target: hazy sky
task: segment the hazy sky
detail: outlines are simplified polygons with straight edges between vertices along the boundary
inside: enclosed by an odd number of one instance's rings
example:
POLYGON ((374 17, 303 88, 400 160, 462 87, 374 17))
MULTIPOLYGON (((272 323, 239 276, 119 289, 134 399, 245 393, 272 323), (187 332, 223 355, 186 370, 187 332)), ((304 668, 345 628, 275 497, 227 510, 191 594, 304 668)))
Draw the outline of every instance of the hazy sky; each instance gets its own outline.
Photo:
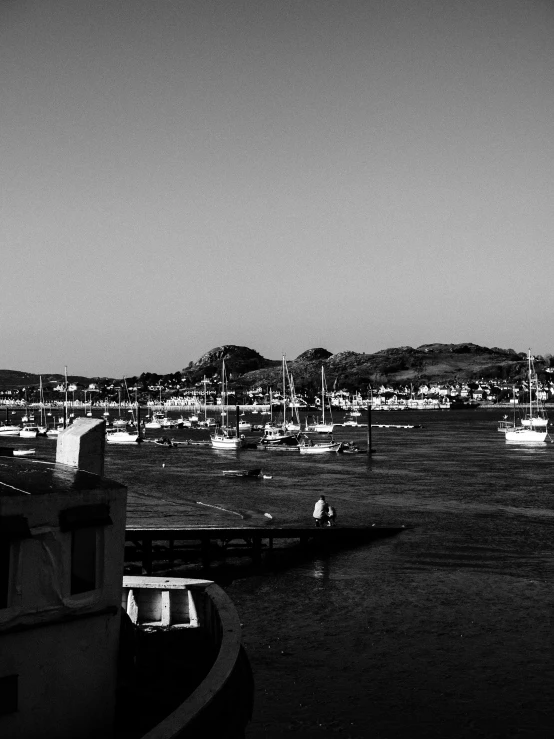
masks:
POLYGON ((550 322, 554 307, 554 5, 547 0, 251 0, 0 0, 0 217, 2 326, 0 367, 31 371, 110 375, 177 371, 211 348, 225 343, 249 346, 269 358, 294 357, 310 347, 369 352, 392 346, 461 341, 554 353, 550 322))

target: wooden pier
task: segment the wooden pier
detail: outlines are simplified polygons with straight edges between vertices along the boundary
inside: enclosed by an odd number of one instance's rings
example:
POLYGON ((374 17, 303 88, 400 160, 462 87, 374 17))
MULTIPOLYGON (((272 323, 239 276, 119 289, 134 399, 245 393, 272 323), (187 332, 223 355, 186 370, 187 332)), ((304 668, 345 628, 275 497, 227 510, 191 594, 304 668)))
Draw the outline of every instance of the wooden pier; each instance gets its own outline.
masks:
POLYGON ((264 551, 270 556, 276 547, 276 541, 289 546, 296 543, 303 547, 311 546, 336 547, 343 545, 348 546, 359 544, 379 538, 391 536, 405 530, 405 526, 385 526, 374 524, 358 527, 269 527, 244 527, 126 528, 126 542, 134 546, 133 557, 126 547, 126 561, 141 561, 144 574, 151 575, 155 560, 168 561, 170 568, 175 563, 178 544, 185 545, 188 552, 196 550, 200 553, 203 567, 208 567, 216 552, 219 559, 228 554, 249 556, 255 564, 261 563, 264 551))

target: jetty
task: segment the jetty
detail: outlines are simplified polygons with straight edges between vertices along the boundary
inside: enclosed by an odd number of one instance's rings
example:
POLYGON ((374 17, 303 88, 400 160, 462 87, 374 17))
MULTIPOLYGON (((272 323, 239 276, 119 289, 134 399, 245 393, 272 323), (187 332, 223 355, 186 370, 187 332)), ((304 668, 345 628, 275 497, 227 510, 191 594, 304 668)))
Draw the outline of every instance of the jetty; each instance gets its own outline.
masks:
POLYGON ((126 544, 125 562, 141 562, 143 574, 151 575, 155 561, 162 561, 171 568, 180 554, 196 550, 200 554, 203 566, 208 567, 213 559, 241 555, 250 557, 255 564, 261 564, 264 552, 270 557, 276 548, 283 549, 292 545, 332 548, 362 544, 372 540, 394 535, 405 530, 405 526, 370 524, 365 526, 293 527, 262 526, 258 527, 188 527, 176 528, 128 527, 125 534, 126 544))

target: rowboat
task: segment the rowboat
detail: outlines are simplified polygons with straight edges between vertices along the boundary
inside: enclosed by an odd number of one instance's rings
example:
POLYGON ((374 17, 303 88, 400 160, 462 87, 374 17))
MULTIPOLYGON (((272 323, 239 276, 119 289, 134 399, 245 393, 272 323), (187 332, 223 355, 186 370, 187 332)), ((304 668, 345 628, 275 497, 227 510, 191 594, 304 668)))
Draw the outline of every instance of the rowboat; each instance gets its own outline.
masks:
POLYGON ((337 453, 341 452, 343 446, 342 442, 336 442, 332 439, 324 442, 316 442, 306 437, 300 444, 299 447, 300 454, 309 455, 332 453, 337 453))

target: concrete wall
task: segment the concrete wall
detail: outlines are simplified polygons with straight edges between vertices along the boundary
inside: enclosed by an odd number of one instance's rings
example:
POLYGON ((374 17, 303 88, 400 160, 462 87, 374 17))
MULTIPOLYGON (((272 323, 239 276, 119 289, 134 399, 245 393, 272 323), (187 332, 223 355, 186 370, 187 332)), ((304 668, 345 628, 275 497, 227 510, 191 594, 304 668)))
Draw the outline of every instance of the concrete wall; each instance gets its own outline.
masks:
POLYGON ((0 609, 0 678, 18 674, 18 712, 0 716, 0 737, 23 739, 103 738, 112 736, 116 686, 126 513, 126 488, 80 472, 55 467, 52 474, 54 488, 51 492, 0 497, 0 517, 22 516, 27 520, 30 536, 12 542, 8 607, 0 609), (60 529, 60 513, 82 507, 108 511, 111 522, 90 526, 96 533, 97 557, 96 561, 97 589, 71 595, 71 553, 72 531, 60 529))
POLYGON ((101 615, 59 624, 51 624, 9 635, 0 635, 0 676, 18 674, 18 712, 0 717, 0 736, 11 739, 108 739, 112 737, 119 633, 119 613, 108 615, 101 615))

